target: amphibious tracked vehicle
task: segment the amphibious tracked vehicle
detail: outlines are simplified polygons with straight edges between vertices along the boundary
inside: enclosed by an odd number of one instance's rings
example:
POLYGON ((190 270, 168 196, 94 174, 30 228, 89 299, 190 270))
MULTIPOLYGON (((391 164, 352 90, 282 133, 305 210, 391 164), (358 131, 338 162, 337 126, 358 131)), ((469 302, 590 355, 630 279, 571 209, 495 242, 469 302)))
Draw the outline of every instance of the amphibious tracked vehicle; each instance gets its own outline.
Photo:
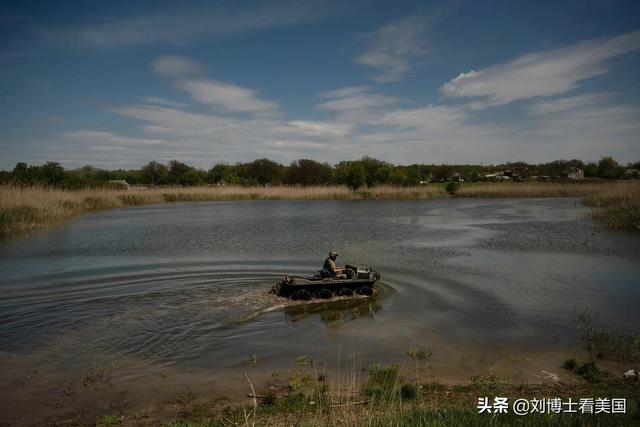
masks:
POLYGON ((279 296, 296 300, 309 300, 312 298, 329 299, 335 296, 348 296, 359 295, 370 296, 374 294, 374 285, 381 277, 381 273, 369 267, 350 265, 346 265, 344 277, 331 277, 324 270, 320 270, 316 275, 312 276, 287 275, 280 281, 273 285, 271 292, 279 296))

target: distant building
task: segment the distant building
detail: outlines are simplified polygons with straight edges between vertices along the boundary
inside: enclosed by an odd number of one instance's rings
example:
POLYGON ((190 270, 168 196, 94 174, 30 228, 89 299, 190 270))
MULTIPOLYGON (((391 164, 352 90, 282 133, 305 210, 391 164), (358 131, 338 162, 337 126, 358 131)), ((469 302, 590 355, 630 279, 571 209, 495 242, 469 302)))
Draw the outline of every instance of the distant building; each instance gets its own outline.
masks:
POLYGON ((492 173, 486 174, 485 173, 484 178, 488 180, 503 181, 509 180, 512 179, 508 176, 506 176, 504 172, 494 172, 492 173))
POLYGON ((131 185, 125 180, 109 180, 108 183, 111 187, 123 189, 130 189, 131 185))
POLYGON ((567 178, 573 180, 580 180, 584 179, 584 172, 582 169, 575 167, 571 167, 565 171, 562 175, 567 178))
POLYGON ((625 169, 624 174, 624 178, 627 179, 640 179, 640 170, 638 169, 625 169))
POLYGON ((447 181, 451 181, 462 182, 465 180, 462 178, 462 174, 458 172, 453 172, 451 173, 446 176, 447 181))

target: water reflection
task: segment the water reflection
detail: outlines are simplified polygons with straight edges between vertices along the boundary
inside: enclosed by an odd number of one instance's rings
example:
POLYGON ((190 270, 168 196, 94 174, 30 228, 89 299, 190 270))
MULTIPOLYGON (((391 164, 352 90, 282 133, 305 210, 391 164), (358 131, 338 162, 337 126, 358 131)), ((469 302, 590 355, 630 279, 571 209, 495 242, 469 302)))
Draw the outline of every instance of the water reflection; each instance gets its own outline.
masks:
POLYGON ((382 304, 378 301, 379 297, 360 297, 345 299, 339 299, 327 301, 287 306, 284 309, 285 314, 290 317, 291 322, 300 321, 311 317, 316 316, 329 327, 333 329, 338 329, 348 322, 355 320, 368 318, 373 320, 375 314, 382 310, 382 304))

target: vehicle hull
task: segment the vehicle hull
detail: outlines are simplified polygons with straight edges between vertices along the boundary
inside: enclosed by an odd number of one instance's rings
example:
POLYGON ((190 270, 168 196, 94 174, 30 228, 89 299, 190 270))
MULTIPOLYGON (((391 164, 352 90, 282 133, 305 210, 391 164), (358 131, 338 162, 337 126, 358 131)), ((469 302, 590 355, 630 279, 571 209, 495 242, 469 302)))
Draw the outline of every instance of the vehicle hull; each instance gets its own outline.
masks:
POLYGON ((380 273, 368 268, 347 266, 347 269, 353 268, 354 273, 350 274, 351 278, 323 277, 319 274, 315 276, 306 276, 288 275, 282 280, 276 283, 270 291, 281 297, 296 299, 309 299, 312 297, 317 298, 328 299, 335 296, 347 296, 355 294, 364 295, 373 295, 374 284, 382 277, 380 273), (366 268, 367 274, 363 273, 366 268))

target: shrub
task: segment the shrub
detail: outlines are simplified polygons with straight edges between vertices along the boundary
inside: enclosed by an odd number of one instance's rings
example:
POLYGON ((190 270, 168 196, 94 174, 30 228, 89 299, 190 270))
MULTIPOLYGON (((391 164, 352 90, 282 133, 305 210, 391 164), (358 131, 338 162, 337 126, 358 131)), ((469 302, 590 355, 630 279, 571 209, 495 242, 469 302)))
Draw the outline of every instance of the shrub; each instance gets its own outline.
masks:
POLYGON ((596 366, 594 362, 587 362, 580 364, 576 367, 575 372, 581 377, 587 381, 593 383, 599 382, 601 378, 601 373, 596 366))
POLYGON ((446 185, 445 189, 450 195, 454 195, 457 193, 461 186, 459 182, 450 182, 446 185))
POLYGON ((262 405, 267 406, 272 406, 276 404, 277 400, 277 398, 275 394, 271 392, 266 395, 265 396, 262 401, 262 405))
POLYGON ((563 368, 567 370, 571 370, 571 371, 575 369, 577 364, 576 360, 573 358, 569 358, 571 359, 566 359, 563 364, 563 368))
POLYGON ((406 383, 401 387, 400 391, 400 395, 403 400, 412 400, 416 398, 417 394, 417 388, 412 384, 406 383))

